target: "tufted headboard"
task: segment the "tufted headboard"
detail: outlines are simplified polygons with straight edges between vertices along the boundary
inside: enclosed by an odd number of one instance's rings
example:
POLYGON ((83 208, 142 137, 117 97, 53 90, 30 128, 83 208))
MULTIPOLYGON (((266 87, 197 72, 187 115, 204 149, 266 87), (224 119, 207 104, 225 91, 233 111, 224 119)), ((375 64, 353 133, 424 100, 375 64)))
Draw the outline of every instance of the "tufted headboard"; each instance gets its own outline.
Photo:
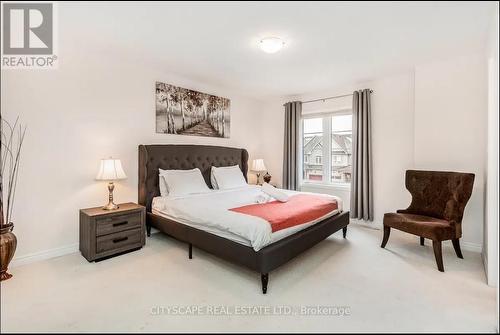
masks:
POLYGON ((226 166, 239 165, 246 180, 247 179, 248 163, 248 152, 244 149, 215 146, 197 145, 139 145, 139 164, 138 203, 146 207, 146 212, 151 212, 151 206, 153 198, 160 195, 158 169, 180 169, 184 170, 196 168, 200 169, 205 180, 208 186, 211 187, 210 176, 210 172, 211 166, 226 166))

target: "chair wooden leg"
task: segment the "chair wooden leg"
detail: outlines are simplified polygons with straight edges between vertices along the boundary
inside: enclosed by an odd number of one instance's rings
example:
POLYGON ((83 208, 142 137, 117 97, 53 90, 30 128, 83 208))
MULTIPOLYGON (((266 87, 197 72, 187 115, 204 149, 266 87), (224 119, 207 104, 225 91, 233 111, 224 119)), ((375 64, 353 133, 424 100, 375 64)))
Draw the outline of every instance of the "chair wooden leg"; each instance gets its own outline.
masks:
POLYGON ((459 239, 452 239, 452 243, 455 250, 456 254, 458 258, 463 259, 463 257, 460 246, 459 241, 459 239))
POLYGON ((146 224, 146 228, 147 236, 150 237, 151 235, 151 226, 146 224))
POLYGON ((433 247, 436 261, 438 269, 440 272, 444 272, 443 260, 442 255, 442 245, 441 241, 434 241, 433 239, 433 247))
POLYGON ((189 244, 189 259, 192 259, 192 244, 189 244))
POLYGON ((342 229, 343 233, 343 238, 346 238, 347 232, 347 227, 345 227, 342 229))
POLYGON ((424 241, 425 241, 424 237, 420 237, 420 245, 423 246, 425 245, 424 241))
POLYGON ((390 230, 391 228, 387 226, 384 226, 384 231, 383 240, 381 246, 381 248, 385 248, 386 244, 387 244, 390 234, 390 230))

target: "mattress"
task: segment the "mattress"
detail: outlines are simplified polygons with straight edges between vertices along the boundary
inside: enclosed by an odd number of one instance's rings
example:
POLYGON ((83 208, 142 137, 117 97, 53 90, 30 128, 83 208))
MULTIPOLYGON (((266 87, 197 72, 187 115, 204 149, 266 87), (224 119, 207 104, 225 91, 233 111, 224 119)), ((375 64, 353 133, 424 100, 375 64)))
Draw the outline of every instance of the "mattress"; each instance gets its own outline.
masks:
MULTIPOLYGON (((178 196, 154 197, 152 204, 152 212, 157 215, 216 235, 250 247, 257 251, 264 247, 315 224, 342 211, 342 199, 329 195, 320 195, 337 200, 338 208, 317 219, 303 224, 273 232, 269 223, 262 218, 229 211, 229 209, 257 203, 257 199, 262 199, 263 193, 258 185, 249 185, 244 187, 227 190, 214 190, 204 193, 185 196, 178 196)), ((307 194, 307 192, 302 192, 283 190, 287 194, 292 195, 300 193, 307 194)))

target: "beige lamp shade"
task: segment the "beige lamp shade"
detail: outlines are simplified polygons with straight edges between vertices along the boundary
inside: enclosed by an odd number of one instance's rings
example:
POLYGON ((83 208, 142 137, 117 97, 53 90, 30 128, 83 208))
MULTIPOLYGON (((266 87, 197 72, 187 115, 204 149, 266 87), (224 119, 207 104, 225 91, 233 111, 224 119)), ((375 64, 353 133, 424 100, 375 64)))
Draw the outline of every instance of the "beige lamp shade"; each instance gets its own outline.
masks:
POLYGON ((122 167, 121 161, 119 159, 115 159, 109 158, 111 159, 102 159, 100 166, 99 171, 96 177, 96 180, 113 180, 126 179, 127 177, 122 167))
POLYGON ((262 159, 254 159, 252 163, 252 171, 258 172, 262 172, 267 171, 266 166, 265 168, 264 160, 262 159))

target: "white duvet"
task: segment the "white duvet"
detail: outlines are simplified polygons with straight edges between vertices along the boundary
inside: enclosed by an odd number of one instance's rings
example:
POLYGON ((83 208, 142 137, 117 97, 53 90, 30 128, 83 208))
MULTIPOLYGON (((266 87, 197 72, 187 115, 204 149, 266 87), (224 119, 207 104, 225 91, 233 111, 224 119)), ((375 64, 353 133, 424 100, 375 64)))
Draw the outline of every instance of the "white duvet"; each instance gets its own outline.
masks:
MULTIPOLYGON (((333 198, 338 202, 338 209, 316 220, 304 224, 281 230, 273 233, 270 224, 265 220, 261 218, 231 211, 229 209, 260 202, 265 198, 267 202, 275 200, 264 194, 259 186, 249 185, 241 188, 226 190, 212 190, 206 193, 194 194, 186 196, 177 196, 155 197, 152 204, 153 213, 164 216, 175 221, 192 226, 251 247, 256 251, 268 245, 342 211, 342 202, 340 198, 328 195, 323 196, 333 198)), ((304 192, 282 190, 290 195, 304 192)))

